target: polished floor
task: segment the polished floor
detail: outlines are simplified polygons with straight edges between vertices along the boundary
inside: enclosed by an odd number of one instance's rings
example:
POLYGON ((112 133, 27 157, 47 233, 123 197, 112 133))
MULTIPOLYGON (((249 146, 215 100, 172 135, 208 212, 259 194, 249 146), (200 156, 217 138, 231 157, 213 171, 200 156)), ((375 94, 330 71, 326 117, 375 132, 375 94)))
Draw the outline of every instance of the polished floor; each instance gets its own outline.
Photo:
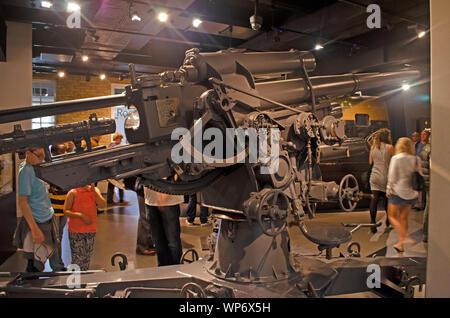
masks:
MULTIPOLYGON (((91 261, 90 269, 103 269, 109 271, 118 271, 119 267, 111 265, 111 256, 118 252, 125 254, 128 258, 129 268, 135 268, 152 267, 157 265, 156 256, 150 256, 136 255, 136 237, 139 212, 135 193, 127 190, 124 197, 131 202, 126 206, 114 206, 109 208, 103 213, 98 216, 98 232, 96 237, 94 251, 91 261)), ((409 245, 405 245, 405 252, 401 254, 397 253, 393 246, 399 239, 395 230, 385 228, 385 211, 379 211, 377 220, 383 223, 376 234, 372 234, 369 228, 362 228, 354 232, 352 240, 361 243, 361 256, 384 256, 395 257, 400 256, 413 257, 426 257, 427 251, 427 245, 422 242, 422 223, 423 211, 412 210, 409 217, 409 234, 415 242, 409 245)), ((204 243, 212 230, 212 226, 187 226, 185 222, 184 211, 188 205, 182 204, 182 216, 180 217, 182 246, 184 251, 194 248, 201 257, 209 254, 208 246, 204 243)), ((342 223, 346 224, 353 223, 369 223, 369 214, 368 210, 350 212, 319 212, 314 219, 307 220, 307 226, 311 228, 323 226, 338 226, 342 223)), ((305 238, 298 227, 290 225, 289 230, 292 249, 304 252, 316 252, 318 247, 305 238)), ((0 272, 17 271, 23 271, 26 266, 20 250, 0 265, 0 272)), ((66 227, 62 242, 63 260, 66 265, 70 264, 71 258, 66 227)), ((50 270, 48 263, 45 270, 50 270)), ((198 217, 195 223, 199 223, 198 217)))

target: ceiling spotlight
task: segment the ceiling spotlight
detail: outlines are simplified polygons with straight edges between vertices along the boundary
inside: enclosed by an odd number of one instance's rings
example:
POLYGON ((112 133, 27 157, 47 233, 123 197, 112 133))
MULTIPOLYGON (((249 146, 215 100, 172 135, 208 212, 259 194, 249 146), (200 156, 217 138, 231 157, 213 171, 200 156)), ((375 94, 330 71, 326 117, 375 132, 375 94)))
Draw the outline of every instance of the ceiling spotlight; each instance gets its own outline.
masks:
POLYGON ((260 29, 261 28, 263 23, 263 19, 261 15, 260 17, 257 12, 258 2, 258 0, 255 0, 254 13, 255 14, 250 17, 250 24, 252 29, 256 31, 260 29))
POLYGON ((107 77, 106 76, 103 72, 102 74, 99 75, 101 76, 99 76, 101 80, 103 80, 107 77))
POLYGON ((422 38, 426 35, 426 31, 419 31, 418 34, 418 38, 422 38))
POLYGON ((82 59, 83 63, 84 62, 88 61, 89 57, 87 55, 83 55, 81 59, 82 59))
POLYGON ((140 16, 135 12, 135 14, 134 12, 131 18, 132 21, 135 21, 140 22, 142 20, 140 16))
POLYGON ((52 1, 43 1, 45 0, 41 1, 41 7, 46 8, 48 9, 52 7, 53 5, 52 1))
POLYGON ((166 12, 160 12, 158 15, 158 20, 161 22, 165 22, 167 21, 169 16, 168 15, 166 12))
POLYGON ((63 71, 59 71, 58 74, 59 77, 62 78, 65 76, 65 72, 63 71))
POLYGON ((315 47, 316 52, 317 51, 323 49, 324 47, 320 44, 316 44, 315 47))
POLYGON ((69 2, 67 6, 67 10, 68 12, 72 12, 79 11, 80 10, 80 6, 75 2, 69 2))
POLYGON ((193 27, 198 28, 203 21, 202 20, 198 18, 194 18, 192 22, 193 27))
POLYGON ((404 91, 408 91, 410 89, 410 85, 408 84, 404 84, 403 83, 402 88, 404 91))

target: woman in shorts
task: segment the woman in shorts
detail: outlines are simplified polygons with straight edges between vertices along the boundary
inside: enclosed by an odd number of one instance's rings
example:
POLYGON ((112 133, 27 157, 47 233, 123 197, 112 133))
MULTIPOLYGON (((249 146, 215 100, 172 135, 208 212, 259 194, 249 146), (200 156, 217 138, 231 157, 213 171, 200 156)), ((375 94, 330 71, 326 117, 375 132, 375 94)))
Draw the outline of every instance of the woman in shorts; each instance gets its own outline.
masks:
POLYGON ((422 174, 420 158, 416 156, 412 142, 409 138, 404 137, 399 139, 395 147, 395 154, 391 159, 388 172, 387 195, 389 199, 388 210, 388 215, 390 223, 398 233, 399 237, 398 243, 393 246, 398 252, 404 252, 404 244, 412 243, 413 241, 408 235, 408 216, 412 206, 416 203, 419 193, 412 188, 412 175, 415 170, 422 174))

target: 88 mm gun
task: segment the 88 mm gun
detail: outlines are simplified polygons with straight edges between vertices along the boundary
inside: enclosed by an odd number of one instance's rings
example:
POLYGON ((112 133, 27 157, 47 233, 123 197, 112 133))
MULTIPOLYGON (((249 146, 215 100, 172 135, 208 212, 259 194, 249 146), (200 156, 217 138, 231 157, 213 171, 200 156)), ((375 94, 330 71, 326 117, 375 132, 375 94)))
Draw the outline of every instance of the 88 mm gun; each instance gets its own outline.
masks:
MULTIPOLYGON (((125 133, 130 144, 102 150, 96 149, 45 162, 35 167, 36 176, 63 189, 68 189, 106 179, 119 179, 137 176, 136 186, 144 185, 159 192, 171 194, 186 194, 201 193, 202 205, 213 209, 214 216, 221 220, 215 251, 210 257, 191 264, 116 273, 99 273, 83 275, 83 284, 89 284, 89 295, 114 297, 194 295, 208 297, 290 297, 323 296, 368 290, 365 280, 367 264, 376 263, 381 267, 386 287, 399 284, 399 273, 422 272, 425 260, 397 259, 344 260, 332 258, 331 250, 351 240, 351 232, 341 228, 307 229, 304 220, 306 213, 314 217, 313 203, 335 200, 344 192, 335 182, 323 182, 318 164, 320 148, 333 147, 332 155, 338 160, 347 156, 349 152, 342 144, 345 139, 343 122, 339 120, 343 110, 331 98, 413 80, 421 74, 417 71, 365 74, 351 74, 309 77, 317 64, 311 53, 298 51, 251 53, 238 50, 229 50, 203 54, 196 49, 187 51, 183 64, 178 70, 138 77, 130 65, 131 84, 122 95, 63 102, 40 106, 39 115, 44 116, 67 112, 125 104, 137 110, 129 114, 125 122, 125 133), (318 257, 291 256, 287 225, 290 214, 296 220, 305 236, 327 252, 327 262, 318 257), (256 77, 269 74, 274 79, 257 83, 256 77), (345 284, 341 280, 350 277, 355 278, 345 284), (177 181, 171 181, 176 173, 179 177, 177 181)), ((19 289, 22 294, 37 290, 40 296, 51 288, 53 296, 64 289, 63 279, 55 277, 45 280, 45 290, 31 281, 28 289, 19 289)), ((27 112, 29 108, 0 111, 0 123, 28 119, 38 116, 27 112)), ((350 201, 359 194, 351 188, 344 193, 350 201)), ((19 291, 10 284, 6 288, 6 295, 15 295, 19 291)), ((12 147, 3 147, 6 139, 0 136, 0 150, 12 151, 12 147)), ((59 137, 65 141, 73 139, 69 131, 59 137)), ((34 134, 31 130, 21 135, 34 134)), ((328 155, 323 150, 322 158, 328 155)))

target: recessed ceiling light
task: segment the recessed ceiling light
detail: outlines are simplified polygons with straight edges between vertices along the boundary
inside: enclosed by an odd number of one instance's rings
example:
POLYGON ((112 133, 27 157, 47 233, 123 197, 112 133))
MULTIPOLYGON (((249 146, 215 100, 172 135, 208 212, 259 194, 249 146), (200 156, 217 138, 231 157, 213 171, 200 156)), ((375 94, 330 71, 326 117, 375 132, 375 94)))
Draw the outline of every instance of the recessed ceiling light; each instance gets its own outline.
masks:
POLYGON ((41 7, 46 8, 51 8, 53 5, 52 1, 47 1, 43 0, 42 2, 41 0, 41 7))
POLYGON ((423 38, 426 34, 426 32, 424 31, 420 31, 418 34, 418 38, 423 38))
POLYGON ((197 18, 193 19, 192 23, 193 27, 198 28, 203 21, 201 19, 197 18))
POLYGON ((65 72, 63 71, 59 71, 58 74, 59 77, 62 78, 65 76, 65 72))
POLYGON ((87 55, 83 55, 82 57, 82 61, 84 62, 88 61, 89 57, 87 55))
POLYGON ((67 6, 67 10, 68 12, 72 12, 79 11, 80 10, 80 6, 75 2, 69 2, 67 6))
POLYGON ((99 76, 101 80, 104 80, 106 77, 106 75, 102 73, 103 74, 99 74, 101 75, 99 76))
POLYGON ((324 47, 320 44, 316 44, 315 49, 316 51, 319 50, 323 49, 324 47))
POLYGON ((166 12, 160 12, 158 15, 158 20, 161 22, 165 22, 167 21, 169 16, 168 15, 166 12))
POLYGON ((140 22, 142 20, 140 16, 135 12, 135 14, 134 12, 131 18, 132 21, 135 21, 140 22))
POLYGON ((408 84, 403 84, 402 87, 403 90, 406 91, 410 89, 410 85, 408 84))

